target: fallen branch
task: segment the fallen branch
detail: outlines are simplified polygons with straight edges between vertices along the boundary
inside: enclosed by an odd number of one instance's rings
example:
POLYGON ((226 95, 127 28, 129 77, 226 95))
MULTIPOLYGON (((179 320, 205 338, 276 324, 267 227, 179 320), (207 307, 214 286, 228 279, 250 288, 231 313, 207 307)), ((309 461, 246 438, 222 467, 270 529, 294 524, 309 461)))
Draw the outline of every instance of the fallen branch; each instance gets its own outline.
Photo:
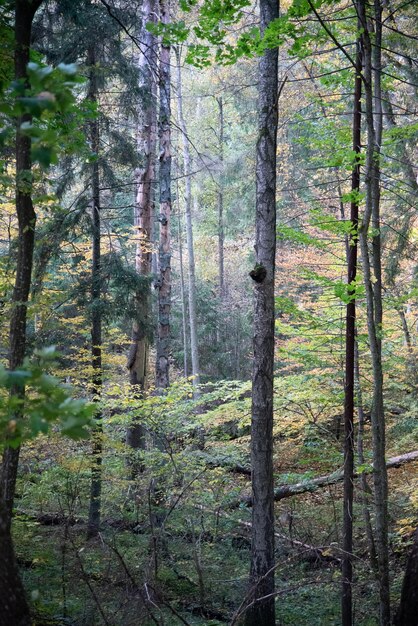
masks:
MULTIPOLYGON (((340 468, 332 473, 327 475, 293 484, 283 485, 275 489, 274 494, 274 500, 279 501, 285 498, 305 493, 313 492, 321 488, 343 481, 343 468, 340 468)), ((418 450, 401 455, 393 457, 387 460, 386 465, 387 469, 396 468, 413 461, 418 460, 418 450)), ((252 496, 246 496, 230 504, 228 508, 237 508, 242 505, 252 506, 252 496)), ((358 477, 361 473, 366 474, 371 474, 374 468, 370 467, 363 470, 363 472, 355 472, 354 477, 358 477)))

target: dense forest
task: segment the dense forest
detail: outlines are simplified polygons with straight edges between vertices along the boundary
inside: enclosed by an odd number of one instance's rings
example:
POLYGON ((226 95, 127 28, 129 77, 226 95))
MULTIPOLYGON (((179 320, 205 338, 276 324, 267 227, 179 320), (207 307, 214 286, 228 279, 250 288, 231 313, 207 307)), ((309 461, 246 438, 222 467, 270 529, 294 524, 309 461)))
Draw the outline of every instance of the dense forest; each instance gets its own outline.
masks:
POLYGON ((418 626, 418 334, 417 3, 411 0, 101 0, 0 0, 0 452, 0 626, 222 626, 418 626))

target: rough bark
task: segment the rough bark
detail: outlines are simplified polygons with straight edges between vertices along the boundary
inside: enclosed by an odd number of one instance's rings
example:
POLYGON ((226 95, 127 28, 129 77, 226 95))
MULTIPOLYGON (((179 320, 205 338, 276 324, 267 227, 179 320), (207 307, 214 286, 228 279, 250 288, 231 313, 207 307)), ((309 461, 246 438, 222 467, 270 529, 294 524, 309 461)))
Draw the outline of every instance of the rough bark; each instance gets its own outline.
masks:
MULTIPOLYGON (((31 196, 32 175, 31 148, 30 138, 20 133, 22 123, 30 121, 30 115, 23 115, 16 120, 17 127, 15 148, 16 166, 16 195, 15 199, 19 233, 15 282, 12 298, 13 305, 11 317, 9 338, 10 342, 9 366, 12 371, 22 365, 25 356, 27 327, 27 308, 31 285, 36 217, 31 196)), ((11 524, 19 456, 19 450, 6 447, 3 456, 0 491, 0 626, 29 626, 31 622, 29 609, 17 567, 11 533, 11 524)), ((15 0, 15 52, 14 57, 15 79, 26 83, 29 57, 32 23, 36 11, 43 0, 15 0)), ((25 392, 17 389, 11 389, 12 394, 25 392)), ((15 419, 22 419, 24 415, 18 414, 15 419)))
POLYGON ((414 542, 408 559, 402 587, 400 604, 395 619, 395 626, 417 626, 418 620, 418 535, 418 529, 416 529, 414 535, 414 542))
MULTIPOLYGON (((91 165, 92 258, 91 279, 91 334, 92 378, 91 391, 95 404, 99 407, 102 388, 102 325, 101 302, 101 229, 100 202, 100 179, 98 158, 91 165)), ((102 469, 102 415, 98 407, 95 416, 95 427, 92 434, 91 469, 91 480, 87 538, 97 537, 100 527, 101 505, 102 469)), ((89 83, 88 100, 96 106, 98 94, 96 58, 95 47, 91 45, 88 51, 89 83)), ((98 157, 100 148, 100 139, 99 118, 90 121, 88 131, 91 150, 98 157)))
MULTIPOLYGON (((253 346, 254 354, 252 386, 251 455, 252 479, 252 549, 250 575, 253 602, 245 614, 245 626, 275 626, 274 577, 274 504, 273 481, 273 376, 274 354, 274 292, 276 237, 276 158, 278 111, 278 49, 264 51, 259 63, 258 106, 259 115, 256 160, 256 265, 251 273, 254 283, 254 331, 253 346)), ((261 35, 269 23, 278 17, 279 9, 277 0, 260 0, 261 35)))
MULTIPOLYGON (((157 52, 156 37, 146 29, 146 24, 156 20, 156 7, 155 0, 144 0, 142 8, 140 40, 142 44, 138 62, 139 66, 142 94, 141 118, 138 124, 137 141, 137 152, 142 164, 135 170, 136 195, 134 209, 134 223, 136 234, 136 247, 135 266, 139 276, 148 277, 151 273, 152 253, 151 232, 154 210, 154 193, 153 182, 155 177, 156 127, 156 84, 157 52)), ((136 295, 137 315, 133 324, 131 345, 128 357, 128 364, 130 382, 136 389, 140 396, 146 393, 148 385, 149 337, 151 301, 149 287, 136 295)), ((145 430, 142 424, 135 422, 127 429, 127 445, 135 449, 145 449, 145 430)))
POLYGON ((372 361, 373 377, 373 400, 371 416, 372 424, 373 466, 376 543, 379 573, 380 626, 390 626, 390 602, 388 536, 388 509, 387 500, 388 494, 387 473, 385 461, 385 423, 383 395, 382 344, 382 280, 381 257, 380 208, 380 150, 382 122, 380 79, 381 75, 381 15, 382 9, 380 0, 374 1, 374 15, 375 31, 373 35, 374 46, 368 28, 368 19, 365 0, 358 0, 358 13, 363 31, 364 59, 363 81, 365 96, 365 113, 367 132, 365 179, 366 198, 362 224, 359 233, 366 298, 368 335, 372 361), (372 225, 371 250, 369 246, 370 223, 372 225))
POLYGON ((181 73, 181 57, 178 47, 176 51, 177 59, 177 100, 179 124, 182 136, 183 152, 183 171, 185 179, 185 210, 186 234, 188 257, 188 267, 189 287, 188 291, 189 305, 190 339, 192 368, 193 384, 197 393, 200 380, 200 374, 197 331, 196 294, 195 265, 193 235, 192 215, 191 174, 191 159, 186 125, 183 110, 182 86, 181 73))
MULTIPOLYGON (((354 454, 354 394, 355 372, 355 334, 356 302, 352 290, 355 284, 357 272, 357 251, 358 207, 358 195, 360 188, 360 164, 357 158, 353 166, 351 188, 353 195, 350 206, 350 214, 351 230, 347 247, 347 282, 351 297, 346 306, 345 384, 344 421, 344 492, 343 496, 342 585, 341 605, 342 609, 342 626, 352 626, 353 619, 352 602, 352 583, 353 573, 352 562, 353 540, 353 492, 354 454)), ((353 150, 356 156, 360 154, 361 144, 361 70, 362 66, 361 49, 361 44, 358 40, 357 49, 354 88, 352 135, 352 142, 353 150)))
MULTIPOLYGON (((159 69, 160 93, 159 127, 160 139, 160 150, 159 154, 160 166, 159 171, 160 193, 160 209, 159 220, 160 226, 158 296, 158 326, 156 350, 156 388, 165 388, 169 386, 170 329, 171 291, 171 251, 170 234, 171 212, 171 109, 170 68, 170 45, 161 44, 159 69)), ((160 0, 160 19, 163 24, 168 24, 170 20, 170 0, 160 0)))

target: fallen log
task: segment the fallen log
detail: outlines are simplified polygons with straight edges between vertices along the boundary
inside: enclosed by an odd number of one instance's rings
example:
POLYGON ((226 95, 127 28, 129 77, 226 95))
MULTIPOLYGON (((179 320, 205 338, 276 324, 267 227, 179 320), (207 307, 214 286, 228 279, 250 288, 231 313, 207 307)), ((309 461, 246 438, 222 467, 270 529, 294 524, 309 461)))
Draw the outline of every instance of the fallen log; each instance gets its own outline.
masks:
MULTIPOLYGON (((338 483, 343 481, 343 468, 339 468, 333 473, 313 479, 302 481, 298 483, 278 486, 274 491, 274 500, 279 501, 285 498, 305 493, 313 492, 321 488, 338 483)), ((418 450, 404 454, 389 458, 386 463, 387 469, 396 468, 413 461, 418 460, 418 450)), ((228 508, 237 508, 243 505, 250 507, 252 504, 252 496, 246 496, 230 504, 228 508)), ((354 474, 355 479, 361 474, 371 474, 373 470, 372 466, 354 474)))

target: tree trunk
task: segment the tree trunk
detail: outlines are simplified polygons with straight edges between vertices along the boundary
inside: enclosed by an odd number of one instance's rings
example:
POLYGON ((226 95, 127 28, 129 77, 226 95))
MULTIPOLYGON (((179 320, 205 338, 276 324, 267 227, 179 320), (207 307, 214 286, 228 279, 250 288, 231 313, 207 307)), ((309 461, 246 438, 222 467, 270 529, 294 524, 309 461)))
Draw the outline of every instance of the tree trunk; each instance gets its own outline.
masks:
MULTIPOLYGON (((98 157, 100 149, 100 136, 99 121, 97 117, 89 122, 89 135, 91 150, 97 156, 91 167, 91 193, 92 229, 91 310, 91 329, 92 381, 91 389, 93 400, 97 406, 95 417, 95 427, 92 435, 91 482, 87 538, 96 537, 100 529, 102 473, 102 439, 103 431, 100 404, 102 388, 102 324, 101 301, 101 237, 100 194, 100 179, 98 157)), ((94 43, 89 47, 87 62, 89 69, 89 81, 88 100, 96 106, 98 93, 96 57, 94 43)))
MULTIPOLYGON (((371 567, 376 577, 378 572, 376 551, 370 512, 370 504, 368 495, 369 489, 366 472, 362 472, 360 476, 360 480, 362 507, 362 511, 368 544, 371 567)), ((363 466, 365 462, 363 445, 364 427, 365 421, 362 397, 362 393, 360 376, 359 355, 357 336, 356 331, 355 352, 354 356, 355 362, 355 381, 357 401, 358 421, 357 446, 358 463, 363 466)))
MULTIPOLYGON (((411 223, 414 218, 414 212, 406 210, 407 211, 400 211, 401 226, 399 230, 399 236, 397 244, 392 254, 386 273, 388 282, 392 289, 397 293, 396 277, 399 272, 399 264, 408 241, 408 237, 411 227, 411 223)), ((410 386, 412 394, 416 395, 418 392, 418 370, 415 352, 403 305, 401 303, 396 309, 400 318, 402 328, 408 353, 407 367, 411 375, 410 386)), ((400 152, 400 157, 399 161, 410 188, 411 206, 418 191, 418 184, 415 176, 412 162, 409 154, 406 140, 399 140, 400 152)), ((383 91, 383 107, 388 127, 392 129, 396 127, 396 120, 388 91, 383 91)))
MULTIPOLYGON (((21 124, 30 122, 30 116, 26 114, 16 120, 17 127, 15 148, 16 164, 16 210, 19 230, 16 275, 12 299, 13 305, 11 317, 9 338, 10 342, 9 366, 12 371, 22 365, 25 356, 27 327, 27 309, 31 283, 33 260, 36 217, 31 196, 31 138, 20 133, 21 124)), ((3 456, 0 491, 0 626, 29 626, 31 622, 29 610, 16 562, 11 534, 11 525, 19 456, 19 450, 6 447, 3 456)), ((15 79, 23 83, 27 83, 27 65, 29 60, 31 33, 33 18, 42 0, 15 0, 15 51, 14 55, 15 79)), ((12 387, 11 394, 25 393, 12 387)), ((20 412, 15 418, 20 420, 24 417, 20 412)))
MULTIPOLYGON (((160 213, 159 217, 160 229, 159 254, 158 305, 158 327, 156 351, 156 388, 165 388, 169 386, 170 327, 171 293, 171 254, 170 231, 171 209, 171 112, 170 65, 170 46, 162 43, 160 55, 159 75, 160 85, 160 115, 159 119, 160 147, 160 167, 159 171, 160 191, 160 213)), ((160 0, 160 19, 163 24, 170 24, 170 0, 160 0)))
MULTIPOLYGON (((256 264, 250 275, 254 281, 255 302, 254 307, 254 354, 252 390, 251 460, 252 466, 252 550, 250 574, 250 585, 252 589, 253 601, 246 613, 245 626, 275 626, 274 575, 274 501, 273 478, 273 385, 274 347, 274 292, 276 237, 276 160, 278 109, 278 49, 264 51, 259 63, 258 108, 259 110, 256 173, 256 264)), ((270 23, 279 16, 279 9, 277 0, 260 0, 261 35, 270 23)))
MULTIPOLYGON (((141 116, 137 137, 137 149, 141 164, 135 172, 136 194, 134 210, 134 223, 136 231, 136 252, 135 265, 137 273, 144 277, 150 277, 152 259, 151 228, 154 211, 154 190, 156 139, 156 82, 157 52, 156 37, 146 29, 146 23, 156 22, 156 11, 155 0, 144 0, 142 7, 142 14, 140 39, 142 46, 139 58, 139 66, 142 91, 141 116)), ((130 374, 130 382, 141 396, 146 392, 148 385, 148 377, 150 313, 151 302, 149 286, 136 296, 137 316, 133 324, 131 345, 127 364, 130 374)), ((145 449, 145 428, 136 421, 127 429, 127 445, 135 449, 145 449)))
MULTIPOLYGON (((358 195, 360 187, 360 164, 357 158, 353 166, 351 189, 353 195, 350 207, 350 214, 351 230, 347 247, 347 277, 348 293, 352 296, 346 307, 346 339, 345 372, 344 434, 344 484, 343 507, 343 523, 342 594, 341 601, 343 626, 352 626, 353 622, 352 599, 352 581, 353 521, 353 485, 354 463, 354 393, 355 371, 355 329, 356 307, 354 293, 357 270, 358 195)), ((354 89, 352 138, 353 151, 356 155, 360 155, 361 145, 361 70, 362 66, 361 49, 361 44, 358 40, 357 47, 354 89)))
MULTIPOLYGON (((188 377, 188 362, 187 317, 187 308, 185 290, 184 270, 183 259, 183 252, 182 237, 183 239, 181 216, 178 201, 178 236, 179 254, 180 276, 181 302, 182 306, 182 323, 183 345, 183 364, 184 376, 188 377)), ((177 199, 178 197, 178 186, 177 188, 177 199)))
POLYGON ((222 300, 225 294, 224 275, 224 217, 223 213, 224 209, 224 191, 223 178, 224 174, 223 170, 224 162, 224 153, 223 149, 224 139, 224 115, 223 100, 220 96, 217 100, 219 111, 219 149, 220 171, 218 191, 218 270, 219 292, 220 299, 222 300))
POLYGON ((416 529, 414 535, 414 542, 408 559, 402 587, 400 604, 395 621, 395 626, 417 626, 418 622, 418 537, 418 529, 416 529))
POLYGON ((197 332, 196 293, 195 268, 191 204, 192 200, 191 191, 191 163, 190 152, 185 121, 183 111, 182 87, 181 72, 181 59, 178 47, 176 51, 177 59, 177 97, 179 124, 182 135, 183 147, 183 159, 185 183, 185 207, 186 235, 188 255, 189 283, 189 312, 191 353, 193 384, 196 392, 198 388, 200 380, 200 375, 197 332))
POLYGON ((389 626, 390 622, 389 556, 388 553, 388 507, 387 502, 388 492, 387 473, 385 459, 385 424, 383 396, 382 345, 382 282, 381 259, 380 208, 380 151, 382 119, 380 81, 381 73, 381 7, 380 0, 374 0, 374 15, 375 31, 373 35, 373 47, 368 27, 368 20, 365 0, 359 0, 358 5, 359 16, 363 30, 364 52, 364 66, 363 79, 365 94, 365 111, 367 131, 367 139, 365 177, 366 201, 362 225, 359 232, 366 297, 368 334, 372 360, 373 376, 372 433, 373 446, 374 488, 376 540, 376 548, 379 572, 380 626, 389 626), (372 254, 370 255, 368 240, 370 221, 372 225, 372 254))

